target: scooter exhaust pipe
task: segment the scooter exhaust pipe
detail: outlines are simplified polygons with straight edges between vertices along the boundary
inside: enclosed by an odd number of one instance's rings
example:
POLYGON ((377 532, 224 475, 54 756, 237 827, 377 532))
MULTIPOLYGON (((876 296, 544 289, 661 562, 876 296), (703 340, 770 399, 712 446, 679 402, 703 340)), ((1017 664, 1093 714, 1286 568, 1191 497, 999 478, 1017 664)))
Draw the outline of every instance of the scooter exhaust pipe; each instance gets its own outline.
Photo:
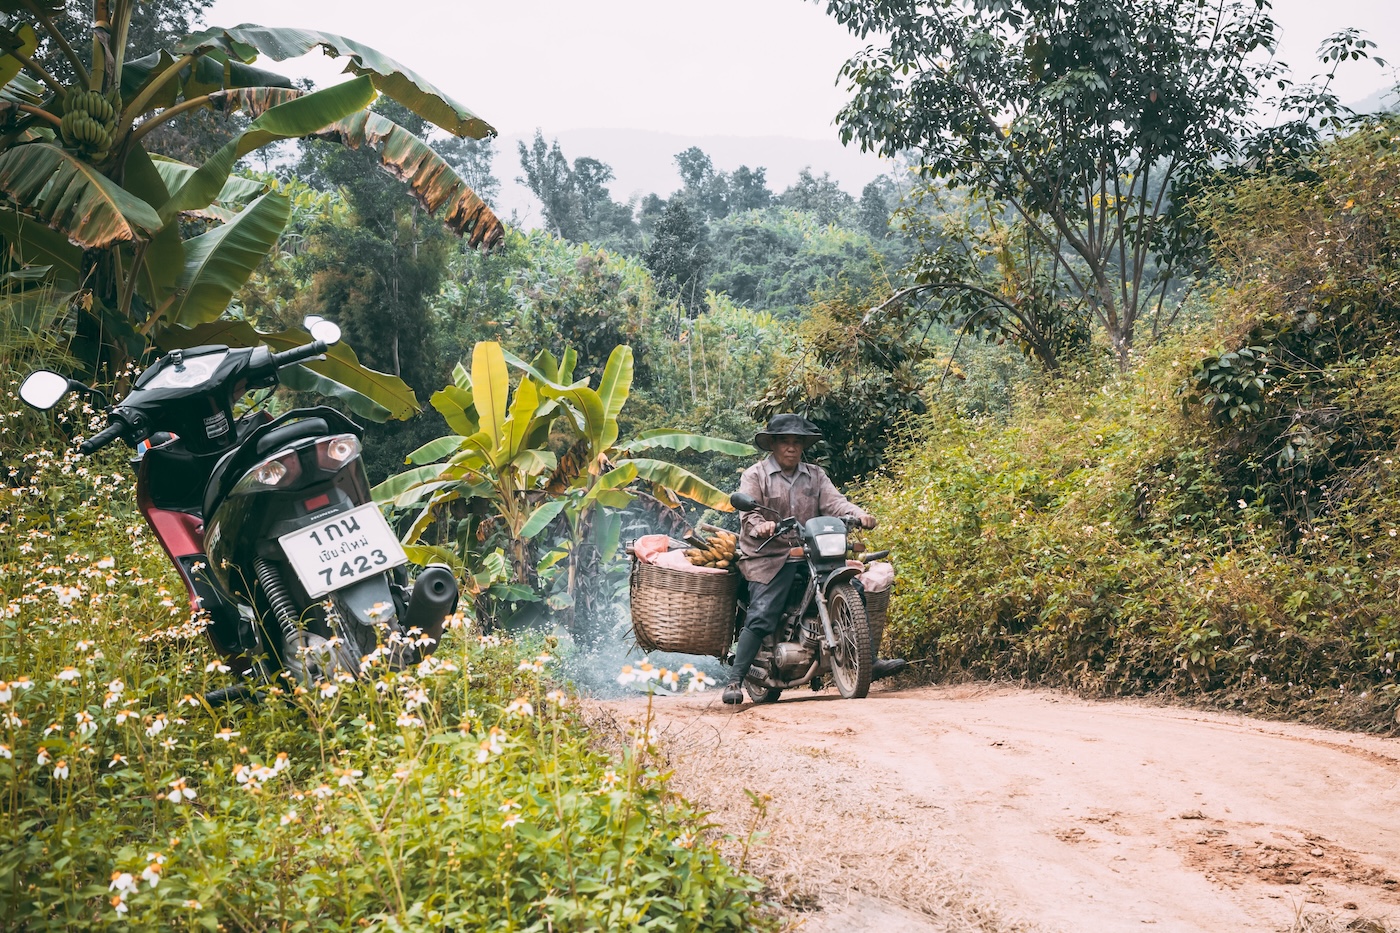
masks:
POLYGON ((416 627, 434 641, 434 645, 426 653, 431 653, 441 639, 446 618, 455 612, 459 596, 459 588, 455 577, 450 568, 442 564, 431 564, 417 576, 401 625, 405 631, 416 627))

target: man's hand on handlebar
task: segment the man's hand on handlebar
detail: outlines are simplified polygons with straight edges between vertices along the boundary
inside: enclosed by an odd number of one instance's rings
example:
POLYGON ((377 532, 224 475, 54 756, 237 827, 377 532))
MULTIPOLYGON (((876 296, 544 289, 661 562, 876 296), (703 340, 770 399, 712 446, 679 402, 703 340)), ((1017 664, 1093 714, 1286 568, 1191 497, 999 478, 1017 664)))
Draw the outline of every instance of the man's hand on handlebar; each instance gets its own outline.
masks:
POLYGON ((877 527, 877 519, 872 515, 864 515, 859 519, 859 523, 862 528, 868 530, 872 530, 877 527))
POLYGON ((777 523, 770 520, 766 520, 758 523, 754 526, 753 531, 755 537, 762 538, 770 537, 777 533, 777 523))

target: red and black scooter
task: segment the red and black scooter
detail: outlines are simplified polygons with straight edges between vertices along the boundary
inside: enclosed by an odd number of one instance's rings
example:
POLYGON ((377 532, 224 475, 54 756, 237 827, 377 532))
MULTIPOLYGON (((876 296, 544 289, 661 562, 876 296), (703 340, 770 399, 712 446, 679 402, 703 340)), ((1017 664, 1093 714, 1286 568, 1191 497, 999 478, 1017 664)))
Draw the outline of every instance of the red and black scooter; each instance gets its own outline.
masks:
MULTIPOLYGON (((208 695, 211 703, 253 695, 257 684, 271 684, 281 671, 301 683, 313 684, 343 671, 358 677, 377 657, 393 667, 414 662, 434 649, 459 596, 455 576, 443 565, 428 566, 408 588, 403 547, 373 501, 360 455, 363 428, 327 406, 292 410, 275 419, 257 408, 235 421, 233 404, 248 391, 276 386, 280 369, 322 356, 340 338, 339 328, 327 320, 307 319, 313 342, 281 353, 263 347, 204 346, 168 352, 138 377, 131 392, 108 411, 108 425, 77 448, 87 455, 121 438, 133 447, 150 447, 136 460, 138 505, 189 590, 191 607, 208 617, 207 634, 224 660, 246 683, 208 695)), ((92 390, 55 372, 40 369, 25 380, 20 395, 32 407, 49 411, 70 389, 92 390)))

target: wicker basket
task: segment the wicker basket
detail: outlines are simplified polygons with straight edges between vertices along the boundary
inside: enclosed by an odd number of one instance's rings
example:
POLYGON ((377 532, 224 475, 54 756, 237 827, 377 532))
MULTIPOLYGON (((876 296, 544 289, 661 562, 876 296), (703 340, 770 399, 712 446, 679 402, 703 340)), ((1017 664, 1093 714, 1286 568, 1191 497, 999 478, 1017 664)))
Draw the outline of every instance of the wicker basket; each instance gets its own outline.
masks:
POLYGON ((866 613, 869 629, 872 649, 877 657, 879 656, 880 644, 887 621, 888 606, 893 586, 877 592, 865 592, 864 597, 866 613))
POLYGON ((687 573, 634 560, 630 583, 632 623, 637 643, 642 649, 721 657, 726 653, 733 639, 738 578, 736 573, 716 574, 687 573))

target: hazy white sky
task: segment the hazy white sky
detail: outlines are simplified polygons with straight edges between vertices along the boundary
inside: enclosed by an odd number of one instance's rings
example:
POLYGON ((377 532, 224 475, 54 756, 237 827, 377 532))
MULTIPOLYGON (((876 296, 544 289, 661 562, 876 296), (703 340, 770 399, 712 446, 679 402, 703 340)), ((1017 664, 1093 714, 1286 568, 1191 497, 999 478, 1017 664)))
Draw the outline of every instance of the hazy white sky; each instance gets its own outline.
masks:
MULTIPOLYGON (((321 29, 356 39, 402 62, 492 123, 501 133, 524 133, 541 126, 547 134, 575 128, 641 128, 691 135, 788 136, 810 139, 834 139, 833 118, 846 97, 835 83, 839 66, 860 45, 811 0, 544 0, 395 0, 216 0, 206 17, 209 25, 257 24, 321 29)), ((1325 35, 1351 25, 1365 28, 1383 57, 1400 59, 1400 6, 1393 0, 1274 0, 1275 15, 1285 30, 1280 57, 1306 76, 1313 73, 1313 51, 1325 35)), ((1393 69, 1353 62, 1338 80, 1343 101, 1356 100, 1396 80, 1393 69)), ((327 59, 273 69, 330 81, 339 70, 327 59)))

